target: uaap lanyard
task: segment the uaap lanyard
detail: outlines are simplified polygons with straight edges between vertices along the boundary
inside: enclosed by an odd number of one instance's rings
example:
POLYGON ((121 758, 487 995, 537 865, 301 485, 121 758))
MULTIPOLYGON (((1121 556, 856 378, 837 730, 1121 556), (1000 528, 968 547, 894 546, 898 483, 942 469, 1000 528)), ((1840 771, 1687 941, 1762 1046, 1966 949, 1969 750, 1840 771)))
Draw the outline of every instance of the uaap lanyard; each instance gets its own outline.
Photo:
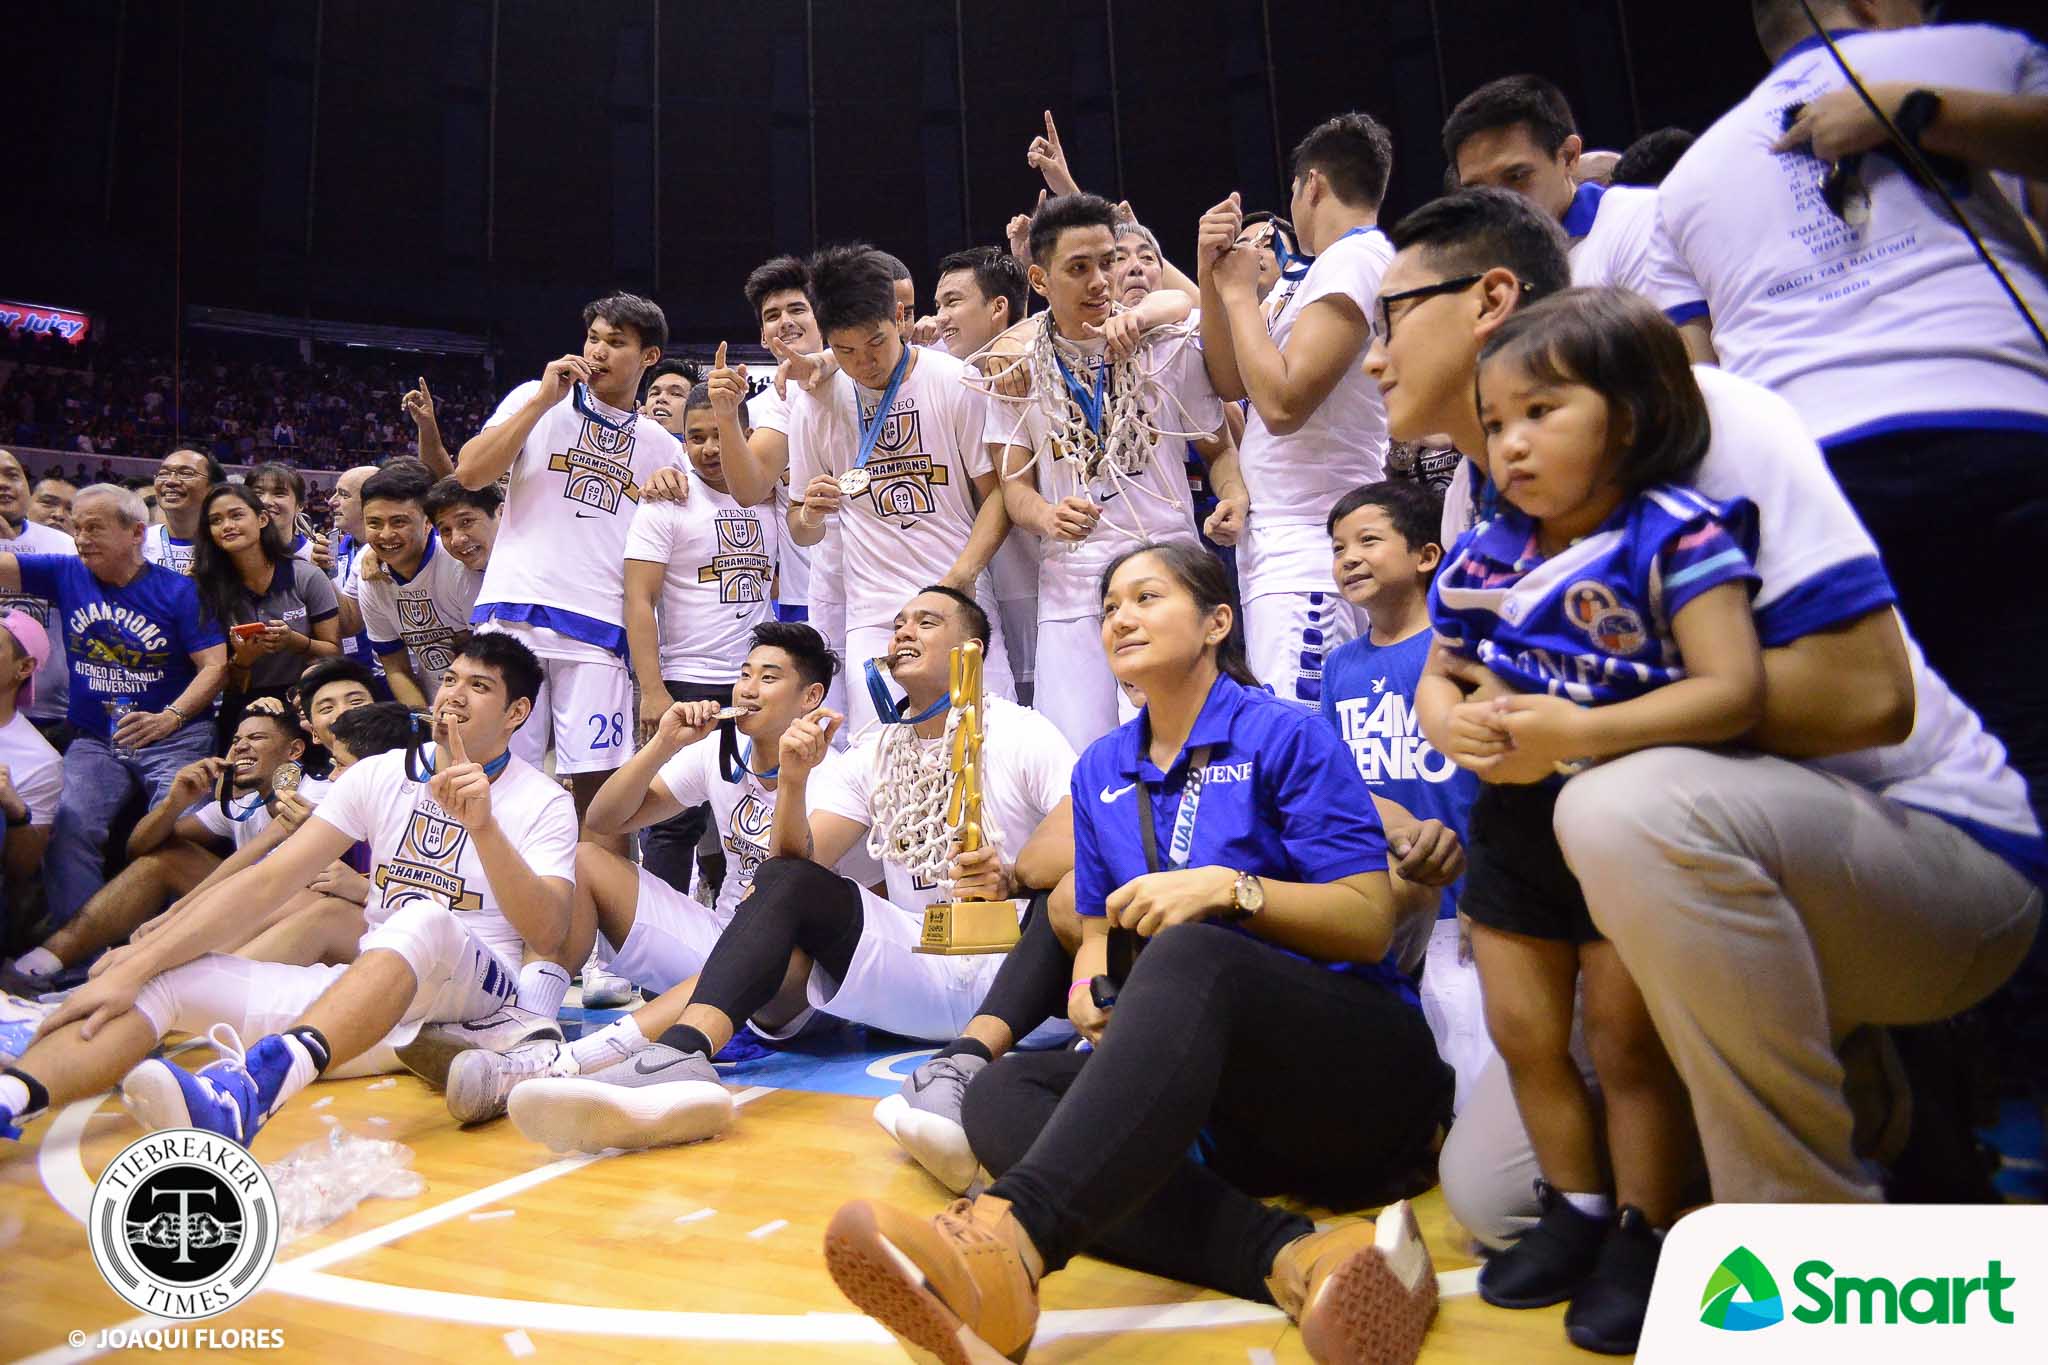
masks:
POLYGON ((739 746, 735 720, 728 719, 720 723, 720 767, 722 779, 737 786, 743 779, 743 775, 749 775, 763 781, 775 778, 779 772, 779 763, 764 771, 752 770, 749 762, 753 752, 751 740, 743 751, 739 746))
MULTIPOLYGON (((1141 841, 1148 873, 1186 869, 1192 855, 1192 837, 1212 746, 1203 745, 1190 753, 1182 794, 1175 817, 1165 865, 1163 870, 1158 854, 1151 786, 1141 775, 1135 782, 1141 841)), ((1127 976, 1141 943, 1134 931, 1113 928, 1108 936, 1106 974, 1120 984, 1127 976)))
MULTIPOLYGON (((432 724, 425 716, 415 713, 413 717, 413 736, 405 751, 405 772, 408 780, 417 783, 424 783, 435 774, 435 761, 432 724)), ((509 749, 482 766, 487 779, 493 780, 506 768, 512 753, 509 749)))
POLYGON ((1096 437, 1099 444, 1103 435, 1103 413, 1109 362, 1106 353, 1103 358, 1103 364, 1095 370, 1092 390, 1081 382, 1063 357, 1055 356, 1060 373, 1073 402, 1086 419, 1089 429, 1096 437))
POLYGON ((949 706, 951 699, 950 693, 942 694, 934 703, 919 714, 907 716, 908 698, 900 702, 892 698, 882 678, 878 660, 870 659, 865 664, 867 686, 879 720, 883 724, 917 725, 936 717, 949 706))
POLYGON ((856 419, 860 440, 855 463, 839 480, 842 493, 850 497, 856 497, 866 490, 871 477, 866 468, 876 447, 888 414, 898 393, 911 358, 911 347, 906 343, 873 415, 872 421, 863 420, 860 414, 859 396, 855 393, 856 419))
POLYGON ((581 416, 603 428, 617 434, 624 435, 631 431, 635 418, 634 414, 628 413, 623 421, 615 421, 599 413, 593 406, 588 384, 578 381, 573 390, 573 402, 575 409, 581 416))

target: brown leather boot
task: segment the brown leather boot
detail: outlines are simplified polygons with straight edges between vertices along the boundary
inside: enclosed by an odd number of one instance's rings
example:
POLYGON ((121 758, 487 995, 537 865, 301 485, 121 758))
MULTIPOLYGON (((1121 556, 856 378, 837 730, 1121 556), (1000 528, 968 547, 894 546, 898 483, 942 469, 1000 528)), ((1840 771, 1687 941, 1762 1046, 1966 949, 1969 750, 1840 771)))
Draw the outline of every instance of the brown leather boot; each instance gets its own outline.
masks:
POLYGON ((1266 1283, 1276 1303, 1297 1322, 1311 1358, 1326 1365, 1411 1365, 1419 1356, 1426 1332, 1437 1311, 1438 1291, 1432 1262, 1407 1200, 1385 1208, 1375 1222, 1356 1222, 1309 1234, 1281 1249, 1266 1283))
POLYGON ((924 1357, 954 1365, 1022 1360, 1034 1334, 1039 1312, 1035 1282, 1023 1250, 1030 1243, 1005 1200, 984 1196, 976 1200, 959 1199, 944 1212, 927 1220, 874 1201, 854 1201, 840 1207, 828 1226, 824 1245, 829 1272, 846 1297, 924 1357))

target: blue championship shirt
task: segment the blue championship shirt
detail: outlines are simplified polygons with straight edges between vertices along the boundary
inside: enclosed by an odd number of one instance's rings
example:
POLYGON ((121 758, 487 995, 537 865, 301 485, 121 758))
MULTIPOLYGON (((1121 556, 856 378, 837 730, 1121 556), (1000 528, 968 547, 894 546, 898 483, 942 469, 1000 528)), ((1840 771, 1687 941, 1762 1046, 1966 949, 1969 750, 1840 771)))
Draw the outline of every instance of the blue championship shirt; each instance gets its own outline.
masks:
POLYGON ((1535 522, 1503 501, 1493 517, 1461 535, 1431 587, 1430 612, 1437 635, 1464 657, 1477 659, 1519 692, 1552 694, 1589 706, 1636 698, 1685 676, 1670 621, 1696 596, 1725 582, 1757 582, 1755 508, 1743 498, 1719 503, 1689 488, 1661 484, 1625 501, 1602 526, 1546 560, 1537 548, 1535 522))
POLYGON ((123 697, 145 712, 159 712, 188 688, 197 672, 190 655, 225 642, 219 624, 202 619, 196 586, 186 575, 150 562, 125 587, 102 583, 79 558, 69 555, 26 555, 17 559, 24 589, 56 603, 61 616, 67 661, 71 672, 68 719, 79 731, 104 739, 112 733, 107 703, 123 697))
MULTIPOLYGON (((1326 883, 1364 872, 1386 872, 1387 850, 1380 821, 1348 751, 1316 713, 1225 677, 1217 678, 1182 749, 1164 774, 1146 755, 1147 712, 1090 745, 1075 767, 1071 788, 1074 817, 1076 911, 1101 917, 1108 894, 1148 872, 1140 830, 1137 785, 1141 776, 1151 789, 1160 868, 1165 871, 1193 750, 1209 746, 1186 867, 1221 866, 1291 883, 1326 883)), ((1380 963, 1334 963, 1331 967, 1395 981, 1399 975, 1380 963)))

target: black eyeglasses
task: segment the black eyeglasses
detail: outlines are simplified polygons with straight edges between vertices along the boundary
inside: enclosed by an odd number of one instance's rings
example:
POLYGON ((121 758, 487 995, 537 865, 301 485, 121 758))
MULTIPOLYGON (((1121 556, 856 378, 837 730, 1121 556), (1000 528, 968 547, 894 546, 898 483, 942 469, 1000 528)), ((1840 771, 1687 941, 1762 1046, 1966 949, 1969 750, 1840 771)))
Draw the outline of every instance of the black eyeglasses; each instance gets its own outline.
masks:
POLYGON ((1380 340, 1385 341, 1390 337, 1392 328, 1391 304, 1458 292, 1467 289, 1484 278, 1484 272, 1459 276, 1435 283, 1377 297, 1377 310, 1380 340))

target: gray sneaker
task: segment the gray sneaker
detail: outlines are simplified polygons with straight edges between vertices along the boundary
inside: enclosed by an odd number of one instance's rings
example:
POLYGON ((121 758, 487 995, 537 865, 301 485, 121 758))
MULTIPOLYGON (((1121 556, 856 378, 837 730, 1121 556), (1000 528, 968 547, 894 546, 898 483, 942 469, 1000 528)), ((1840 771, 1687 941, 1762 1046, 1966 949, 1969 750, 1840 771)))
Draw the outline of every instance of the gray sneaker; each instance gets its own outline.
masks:
POLYGON ((972 1184, 980 1165, 971 1148, 960 1119, 967 1085, 989 1063, 968 1053, 946 1057, 933 1057, 914 1070, 897 1093, 880 1100, 873 1113, 878 1124, 949 1191, 961 1195, 972 1184))
POLYGON ((514 1126, 524 1135, 556 1151, 599 1152, 610 1149, 634 1150, 699 1141, 718 1135, 729 1126, 734 1111, 731 1097, 706 1056, 654 1043, 624 1059, 580 1076, 541 1076, 513 1088, 507 1105, 514 1126))
POLYGON ((501 1053, 476 1047, 454 1055, 447 1074, 446 1101, 450 1114, 463 1124, 481 1123, 505 1114, 507 1098, 517 1084, 543 1076, 573 1076, 578 1069, 565 1043, 551 1039, 533 1039, 501 1053))
POLYGON ((485 1019, 469 1023, 432 1023, 423 1025, 412 1042, 395 1049, 398 1061, 437 1089, 446 1089, 451 1064, 461 1052, 479 1048, 502 1053, 526 1042, 542 1039, 560 1042, 564 1036, 556 1020, 508 1004, 485 1019))

